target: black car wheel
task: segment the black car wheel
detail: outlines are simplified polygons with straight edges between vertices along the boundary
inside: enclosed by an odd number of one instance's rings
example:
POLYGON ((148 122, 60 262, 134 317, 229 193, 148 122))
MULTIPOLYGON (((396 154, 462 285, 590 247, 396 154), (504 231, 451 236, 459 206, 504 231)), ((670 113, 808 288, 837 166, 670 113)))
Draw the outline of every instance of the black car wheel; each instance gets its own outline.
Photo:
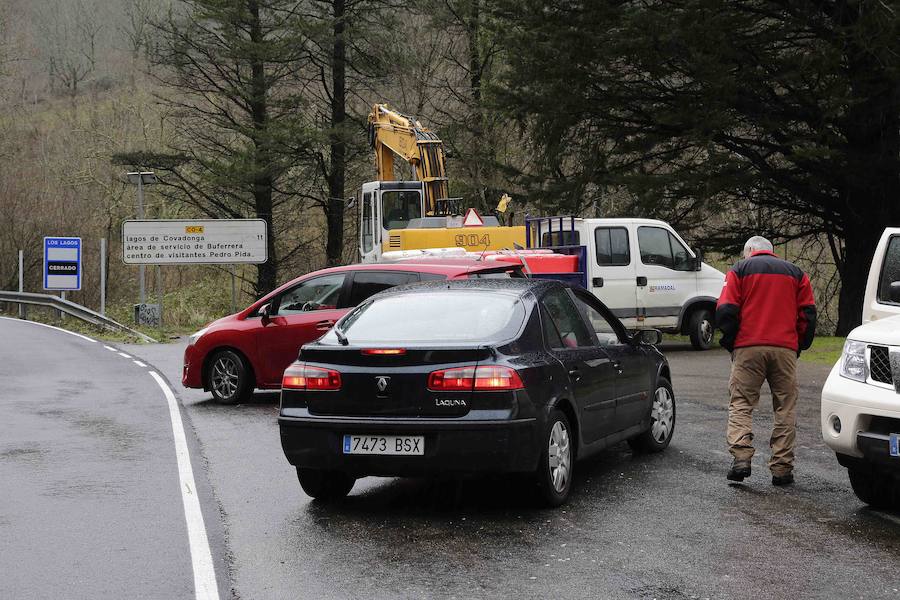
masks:
POLYGON ((207 385, 216 401, 227 404, 233 404, 247 399, 253 391, 250 370, 243 359, 235 352, 228 350, 223 350, 216 353, 210 361, 207 377, 207 385))
POLYGON ((708 310, 696 310, 691 316, 689 323, 689 335, 693 348, 697 350, 706 350, 712 347, 714 334, 714 324, 712 312, 708 310))
POLYGON ((852 489, 859 499, 872 507, 882 509, 893 509, 900 508, 900 487, 890 475, 875 471, 856 468, 849 468, 848 473, 852 489))
POLYGON ((650 429, 627 441, 635 452, 660 452, 668 446, 674 433, 676 413, 674 393, 670 382, 664 377, 658 377, 651 412, 650 429))
POLYGON ((571 488, 575 454, 573 450, 574 441, 569 421, 565 414, 558 410, 553 410, 550 414, 542 438, 542 450, 538 468, 535 475, 539 493, 539 499, 543 504, 553 507, 563 504, 568 497, 571 488))
POLYGON ((325 501, 337 500, 348 495, 355 483, 355 478, 346 473, 335 471, 331 471, 303 468, 297 467, 297 473, 299 482, 305 493, 316 500, 325 501))

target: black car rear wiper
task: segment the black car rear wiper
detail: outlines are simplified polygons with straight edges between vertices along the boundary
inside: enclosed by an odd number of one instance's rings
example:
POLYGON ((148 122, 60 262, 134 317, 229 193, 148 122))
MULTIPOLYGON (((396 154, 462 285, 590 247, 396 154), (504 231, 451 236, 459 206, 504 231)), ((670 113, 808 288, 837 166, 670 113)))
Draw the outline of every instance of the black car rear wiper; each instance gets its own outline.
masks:
POLYGON ((333 327, 333 330, 340 344, 346 347, 349 343, 348 339, 341 328, 336 323, 333 327))

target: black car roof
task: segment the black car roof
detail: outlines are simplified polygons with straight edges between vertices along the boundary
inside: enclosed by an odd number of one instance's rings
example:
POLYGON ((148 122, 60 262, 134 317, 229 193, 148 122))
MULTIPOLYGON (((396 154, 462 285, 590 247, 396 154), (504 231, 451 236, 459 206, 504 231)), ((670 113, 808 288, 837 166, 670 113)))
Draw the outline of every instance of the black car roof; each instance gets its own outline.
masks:
POLYGON ((566 284, 553 280, 526 278, 503 278, 489 279, 472 279, 433 281, 396 286, 381 292, 372 297, 379 297, 397 294, 444 290, 456 290, 460 289, 490 291, 502 291, 519 295, 523 295, 529 292, 539 295, 554 287, 571 287, 566 284))

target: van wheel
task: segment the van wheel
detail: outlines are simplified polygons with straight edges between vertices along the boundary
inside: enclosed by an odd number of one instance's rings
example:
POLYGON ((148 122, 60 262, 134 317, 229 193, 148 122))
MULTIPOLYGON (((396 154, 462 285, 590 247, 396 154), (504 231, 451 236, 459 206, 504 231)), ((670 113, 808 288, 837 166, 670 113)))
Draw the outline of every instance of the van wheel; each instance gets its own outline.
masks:
POLYGON ((674 433, 676 410, 674 393, 670 382, 664 377, 659 377, 657 381, 657 387, 655 391, 651 412, 650 429, 626 441, 635 453, 648 453, 661 452, 669 445, 674 433))
POLYGON ((252 376, 249 368, 243 359, 235 352, 228 350, 221 350, 213 355, 209 364, 206 384, 216 401, 226 404, 234 404, 246 400, 253 392, 252 376))
POLYGON ((310 497, 324 502, 338 500, 348 495, 355 483, 355 478, 345 472, 303 468, 297 467, 298 479, 303 490, 310 497))
POLYGON ((714 324, 712 312, 706 309, 702 309, 692 313, 689 323, 689 334, 692 345, 695 350, 707 350, 711 348, 713 344, 714 332, 714 324))
POLYGON ((852 489, 859 499, 874 508, 887 509, 900 508, 900 503, 895 493, 898 486, 890 475, 860 468, 849 468, 848 473, 852 489))
POLYGON ((554 507, 562 505, 568 498, 571 488, 575 455, 574 448, 575 440, 567 417, 562 411, 554 410, 549 415, 543 434, 540 438, 541 450, 541 456, 535 476, 538 493, 538 501, 545 506, 554 507))

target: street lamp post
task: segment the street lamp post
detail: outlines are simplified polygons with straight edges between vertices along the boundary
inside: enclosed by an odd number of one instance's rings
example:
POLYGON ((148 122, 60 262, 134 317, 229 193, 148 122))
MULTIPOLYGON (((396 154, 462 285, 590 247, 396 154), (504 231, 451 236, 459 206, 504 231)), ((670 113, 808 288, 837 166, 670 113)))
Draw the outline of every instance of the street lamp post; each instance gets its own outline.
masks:
MULTIPOLYGON (((129 172, 126 174, 129 182, 137 186, 137 219, 144 219, 144 205, 143 186, 157 183, 156 173, 140 171, 141 172, 129 172)), ((145 265, 139 264, 139 303, 143 306, 146 301, 145 278, 145 265)))

